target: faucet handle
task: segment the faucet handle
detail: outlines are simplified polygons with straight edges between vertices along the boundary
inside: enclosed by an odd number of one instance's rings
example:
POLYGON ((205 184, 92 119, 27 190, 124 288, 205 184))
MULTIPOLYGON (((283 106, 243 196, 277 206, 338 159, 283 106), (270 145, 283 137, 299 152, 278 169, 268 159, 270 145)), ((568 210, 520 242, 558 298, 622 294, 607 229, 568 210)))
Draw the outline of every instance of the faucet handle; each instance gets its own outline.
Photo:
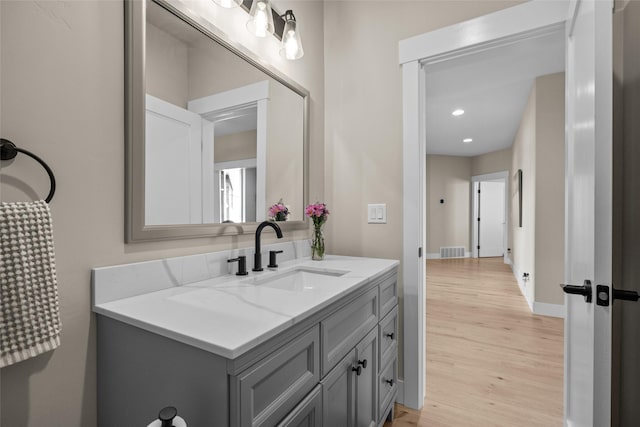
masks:
POLYGON ((277 254, 282 253, 283 253, 283 250, 280 250, 276 251, 272 250, 270 251, 269 252, 269 263, 267 267, 270 268, 277 268, 278 264, 276 263, 277 259, 277 254))
POLYGON ((232 259, 228 259, 227 262, 229 263, 234 262, 238 262, 238 270, 236 274, 236 275, 241 276, 249 275, 248 274, 246 267, 246 256, 239 256, 239 257, 232 259))

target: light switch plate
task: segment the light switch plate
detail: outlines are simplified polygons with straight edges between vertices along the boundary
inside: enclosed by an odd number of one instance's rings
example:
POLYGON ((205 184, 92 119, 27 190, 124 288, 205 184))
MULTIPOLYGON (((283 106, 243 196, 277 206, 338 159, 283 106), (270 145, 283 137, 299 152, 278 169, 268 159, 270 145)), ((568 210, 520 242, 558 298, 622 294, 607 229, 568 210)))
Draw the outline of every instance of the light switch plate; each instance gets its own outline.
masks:
POLYGON ((368 223, 373 224, 387 224, 387 219, 386 204, 368 204, 368 223))

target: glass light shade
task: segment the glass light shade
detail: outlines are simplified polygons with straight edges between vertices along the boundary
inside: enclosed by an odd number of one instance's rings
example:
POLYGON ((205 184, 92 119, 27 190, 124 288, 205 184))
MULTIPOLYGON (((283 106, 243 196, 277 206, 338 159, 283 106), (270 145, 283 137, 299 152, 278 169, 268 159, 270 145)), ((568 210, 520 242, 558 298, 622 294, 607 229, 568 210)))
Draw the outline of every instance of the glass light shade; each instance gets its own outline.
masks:
POLYGON ((240 6, 243 2, 243 0, 213 0, 216 4, 224 8, 228 8, 229 9, 234 8, 240 6))
POLYGON ((254 0, 250 10, 250 18, 247 23, 247 29, 254 35, 258 37, 264 37, 274 32, 274 26, 271 6, 269 0, 254 0))
POLYGON ((291 10, 287 10, 284 17, 285 21, 280 50, 280 55, 289 60, 295 60, 301 58, 304 54, 300 34, 297 28, 297 23, 291 10))

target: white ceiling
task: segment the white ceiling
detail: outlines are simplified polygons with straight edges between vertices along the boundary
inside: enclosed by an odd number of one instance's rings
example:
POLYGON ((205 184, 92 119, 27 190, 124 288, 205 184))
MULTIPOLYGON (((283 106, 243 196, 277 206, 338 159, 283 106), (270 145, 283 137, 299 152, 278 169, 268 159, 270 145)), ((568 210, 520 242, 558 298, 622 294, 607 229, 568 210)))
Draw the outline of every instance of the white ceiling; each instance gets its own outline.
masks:
POLYGON ((240 107, 218 113, 213 117, 209 116, 208 119, 214 121, 215 136, 222 136, 257 129, 257 107, 255 104, 247 107, 240 107))
POLYGON ((463 156, 474 156, 510 147, 515 137, 531 88, 536 77, 563 71, 565 66, 564 33, 556 33, 539 37, 428 65, 426 69, 426 122, 427 154, 463 156), (463 109, 466 113, 456 117, 451 114, 455 109, 463 109), (473 143, 462 143, 464 138, 473 138, 473 143))

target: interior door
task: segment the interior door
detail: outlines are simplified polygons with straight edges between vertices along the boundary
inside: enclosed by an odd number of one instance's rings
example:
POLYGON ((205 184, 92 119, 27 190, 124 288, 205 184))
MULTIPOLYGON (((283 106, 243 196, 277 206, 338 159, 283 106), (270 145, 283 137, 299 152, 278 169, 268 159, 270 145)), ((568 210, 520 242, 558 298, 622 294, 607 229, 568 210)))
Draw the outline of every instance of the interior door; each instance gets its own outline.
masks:
POLYGON ((479 183, 479 200, 478 257, 500 257, 504 255, 504 237, 505 211, 504 207, 505 201, 505 185, 504 181, 483 181, 479 183))
POLYGON ((612 281, 612 33, 612 5, 610 1, 596 0, 578 0, 567 24, 567 64, 566 75, 567 91, 566 114, 567 127, 566 156, 565 278, 568 284, 580 285, 586 280, 591 281, 593 287, 581 290, 591 298, 591 302, 586 302, 586 296, 566 294, 565 299, 566 310, 565 327, 565 426, 608 426, 611 422, 611 306, 596 305, 596 288, 597 284, 610 285, 612 281))

